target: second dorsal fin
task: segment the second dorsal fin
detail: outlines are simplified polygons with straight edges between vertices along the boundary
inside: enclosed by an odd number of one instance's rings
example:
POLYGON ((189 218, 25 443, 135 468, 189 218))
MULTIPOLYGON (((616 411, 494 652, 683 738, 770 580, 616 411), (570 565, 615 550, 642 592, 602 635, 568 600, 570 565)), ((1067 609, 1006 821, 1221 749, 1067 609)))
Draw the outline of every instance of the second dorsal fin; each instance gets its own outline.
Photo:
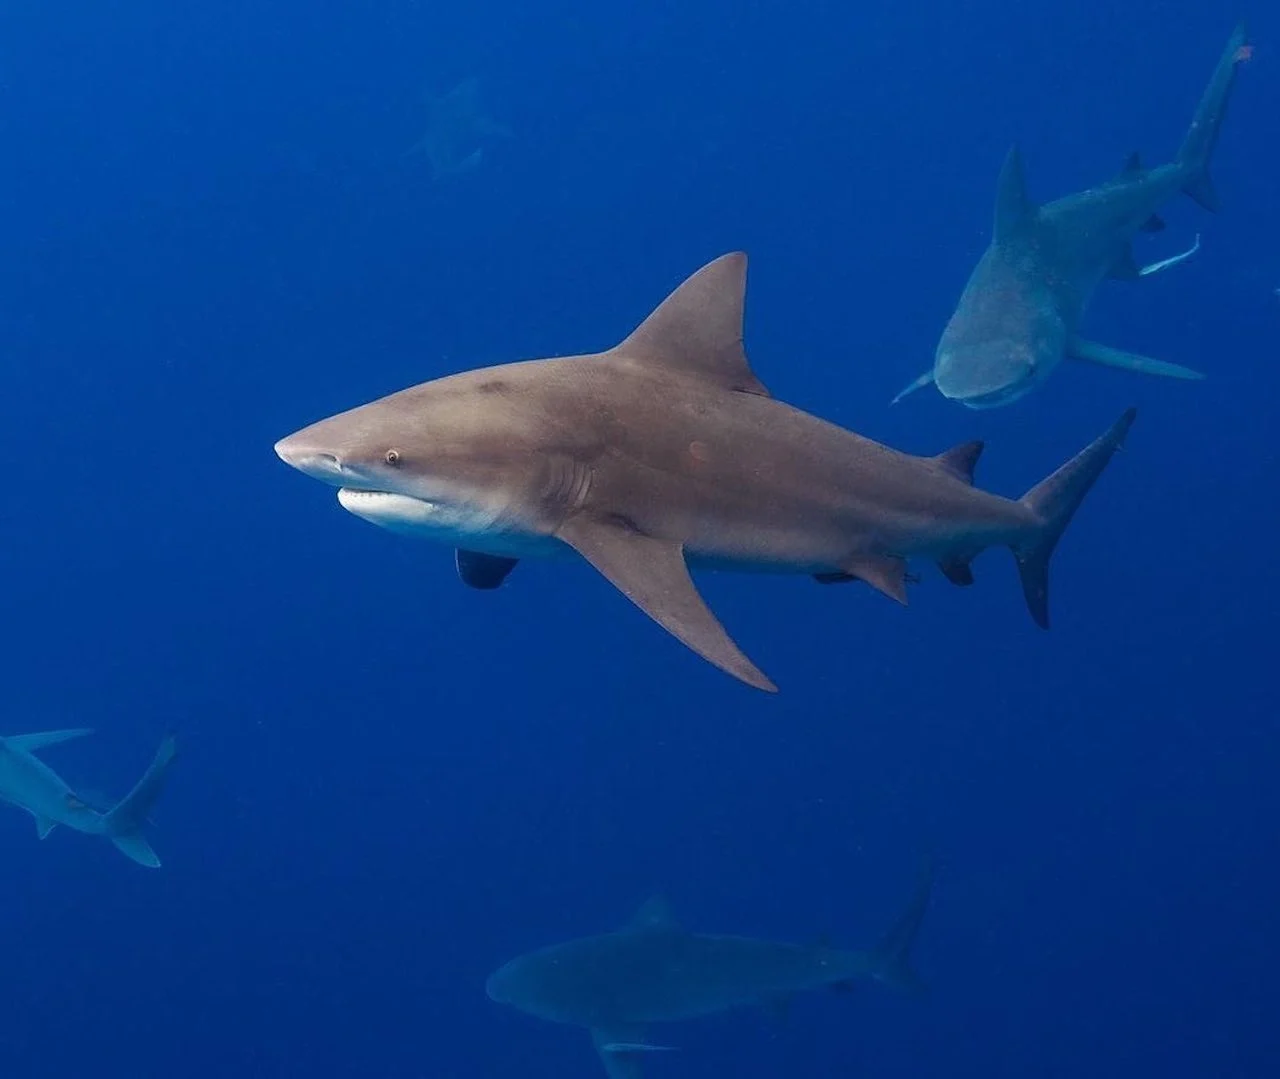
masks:
POLYGON ((747 255, 736 251, 710 262, 684 281, 612 352, 636 362, 674 370, 712 382, 727 389, 769 397, 768 391, 750 369, 743 346, 743 320, 747 255))
POLYGON ((984 441, 970 441, 958 445, 934 457, 935 462, 952 475, 970 485, 974 484, 974 468, 984 448, 984 441))

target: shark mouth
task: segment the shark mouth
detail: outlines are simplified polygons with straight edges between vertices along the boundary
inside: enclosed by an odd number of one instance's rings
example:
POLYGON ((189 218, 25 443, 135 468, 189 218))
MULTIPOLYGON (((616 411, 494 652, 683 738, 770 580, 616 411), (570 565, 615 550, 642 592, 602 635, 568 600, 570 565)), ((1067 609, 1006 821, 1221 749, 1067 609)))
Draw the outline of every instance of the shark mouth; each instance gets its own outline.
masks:
POLYGON ((463 545, 488 537, 506 535, 510 529, 503 523, 501 513, 484 504, 465 501, 433 501, 399 493, 363 488, 344 487, 339 489, 337 497, 340 505, 355 516, 392 532, 463 545))
POLYGON ((409 529, 437 526, 443 507, 439 504, 397 493, 367 489, 344 487, 339 489, 337 496, 339 504, 346 510, 354 515, 384 527, 409 529))

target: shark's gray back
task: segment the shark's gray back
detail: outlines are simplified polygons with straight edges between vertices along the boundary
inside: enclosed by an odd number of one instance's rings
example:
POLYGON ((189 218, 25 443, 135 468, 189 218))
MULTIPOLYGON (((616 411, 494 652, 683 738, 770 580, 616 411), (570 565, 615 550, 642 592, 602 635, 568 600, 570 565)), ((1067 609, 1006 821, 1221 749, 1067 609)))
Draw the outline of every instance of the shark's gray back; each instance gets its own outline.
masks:
POLYGON ((1178 164, 1167 164, 1154 169, 1125 172, 1101 185, 1054 200, 1039 208, 1038 227, 1047 265, 1057 287, 1063 289, 1064 313, 1074 321, 1099 283, 1130 257, 1130 244, 1158 208, 1174 196, 1186 181, 1186 169, 1178 164))

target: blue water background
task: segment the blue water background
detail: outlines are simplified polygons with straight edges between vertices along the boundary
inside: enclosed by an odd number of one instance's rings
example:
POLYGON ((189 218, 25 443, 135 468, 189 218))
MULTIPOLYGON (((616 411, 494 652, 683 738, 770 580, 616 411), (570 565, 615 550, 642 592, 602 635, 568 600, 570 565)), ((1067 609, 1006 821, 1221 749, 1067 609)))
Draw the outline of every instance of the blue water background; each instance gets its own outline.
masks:
POLYGON ((1276 709, 1277 509, 1280 13, 1199 3, 622 3, 68 3, 0 10, 0 400, 4 733, 87 724, 98 734, 44 755, 71 780, 121 793, 168 728, 183 744, 152 835, 165 868, 145 872, 99 841, 60 830, 42 844, 17 810, 1 815, 0 1069, 8 1077, 599 1077, 588 1039, 488 1002, 485 974, 519 950, 619 924, 658 890, 692 928, 868 945, 907 898, 921 854, 936 852, 937 886, 917 957, 931 990, 916 1000, 876 987, 797 1001, 786 1024, 753 1012, 654 1032, 680 1051, 648 1060, 648 1076, 1272 1076, 1280 1071, 1276 709), (1136 404, 1139 423, 1067 534, 1054 563, 1052 632, 1032 627, 1006 553, 980 558, 973 590, 953 589, 929 567, 907 610, 861 586, 703 575, 699 585, 728 628, 783 690, 775 699, 738 686, 669 639, 582 564, 523 564, 498 594, 473 594, 456 581, 448 552, 370 528, 272 455, 273 441, 308 422, 400 387, 478 364, 608 347, 704 260, 738 247, 751 253, 746 347, 774 394, 889 444, 923 454, 984 437, 980 485, 1016 496, 1136 404), (1154 163, 1171 156, 1237 15, 1251 16, 1257 53, 1241 74, 1213 169, 1224 207, 1216 217, 1181 199, 1140 254, 1162 258, 1203 230, 1204 249, 1187 265, 1137 284, 1106 283, 1088 320, 1092 337, 1210 372, 1198 386, 1070 367, 1017 407, 974 414, 926 392, 890 410, 887 400, 921 370, 988 234, 996 174, 1008 144, 1021 141, 1033 195, 1047 199, 1106 179, 1134 148, 1154 163), (473 172, 438 184, 408 149, 421 135, 424 96, 476 75, 491 113, 515 131, 473 172))

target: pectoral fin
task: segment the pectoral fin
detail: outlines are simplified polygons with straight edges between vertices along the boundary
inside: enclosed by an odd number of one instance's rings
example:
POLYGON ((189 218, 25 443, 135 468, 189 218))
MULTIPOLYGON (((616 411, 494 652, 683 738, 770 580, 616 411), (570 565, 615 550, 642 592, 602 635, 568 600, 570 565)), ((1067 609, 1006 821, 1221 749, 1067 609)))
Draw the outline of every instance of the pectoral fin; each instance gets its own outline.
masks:
POLYGON ((912 393, 933 383, 934 379, 932 369, 918 377, 894 397, 891 402, 891 405, 896 404, 912 393))
POLYGON ((776 693, 776 686, 742 653, 701 598, 690 577, 680 544, 646 535, 622 519, 602 519, 581 515, 570 519, 559 529, 558 537, 574 549, 638 607, 708 662, 755 688, 776 693))
POLYGON ((56 825, 55 821, 47 817, 41 816, 36 816, 35 821, 38 838, 42 840, 48 837, 48 836, 56 825))
POLYGON ((80 728, 78 729, 65 729, 9 736, 3 740, 11 746, 27 752, 34 752, 45 747, 82 737, 93 733, 92 729, 80 728))
POLYGON ((1188 380, 1197 380, 1205 378, 1203 374, 1189 368, 1113 348, 1077 337, 1068 341, 1067 354, 1072 358, 1143 374, 1188 380))
POLYGON ((641 1063, 643 1055, 650 1052, 672 1051, 673 1047, 647 1044, 643 1039, 643 1028, 628 1025, 611 1027, 593 1028, 591 1032, 593 1041, 609 1079, 641 1079, 642 1071, 641 1063))

